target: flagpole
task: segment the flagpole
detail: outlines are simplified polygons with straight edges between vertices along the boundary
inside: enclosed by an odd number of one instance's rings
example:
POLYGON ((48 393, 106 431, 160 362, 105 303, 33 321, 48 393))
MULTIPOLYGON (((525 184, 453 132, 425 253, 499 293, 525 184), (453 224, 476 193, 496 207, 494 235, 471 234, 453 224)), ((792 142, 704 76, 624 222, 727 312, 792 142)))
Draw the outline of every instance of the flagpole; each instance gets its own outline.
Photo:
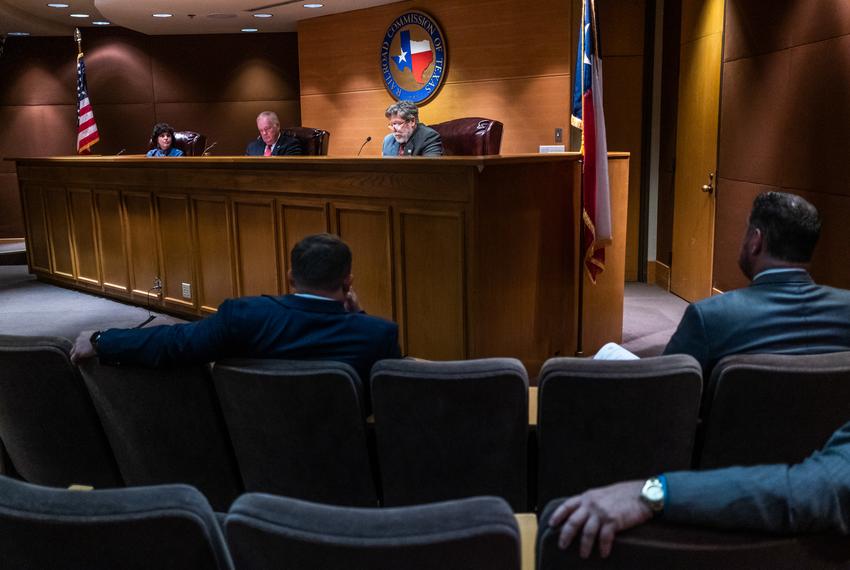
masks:
POLYGON ((581 76, 582 94, 581 98, 582 106, 582 122, 580 156, 579 162, 580 168, 580 182, 579 189, 580 199, 578 215, 579 235, 578 278, 578 304, 576 349, 575 357, 583 357, 583 338, 584 278, 584 259, 585 255, 584 222, 584 135, 585 123, 584 102, 585 66, 583 60, 585 52, 585 20, 586 0, 583 0, 580 28, 580 42, 581 48, 577 56, 582 58, 581 67, 581 76))
POLYGON ((81 40, 81 34, 79 28, 75 28, 74 33, 74 40, 76 41, 78 49, 78 58, 82 55, 81 40))

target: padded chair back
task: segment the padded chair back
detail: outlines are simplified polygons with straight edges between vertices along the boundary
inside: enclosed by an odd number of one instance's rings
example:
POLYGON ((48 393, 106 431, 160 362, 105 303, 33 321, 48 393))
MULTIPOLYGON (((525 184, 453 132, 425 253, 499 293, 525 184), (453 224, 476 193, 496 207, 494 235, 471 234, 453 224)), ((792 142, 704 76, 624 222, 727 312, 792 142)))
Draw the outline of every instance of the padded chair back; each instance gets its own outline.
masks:
POLYGON ((549 528, 547 520, 564 499, 557 499, 547 505, 540 519, 536 547, 538 570, 560 570, 566 568, 588 569, 659 570, 712 570, 725 568, 761 570, 766 568, 783 570, 847 568, 850 563, 850 541, 840 536, 807 536, 787 537, 749 532, 720 531, 654 521, 616 535, 612 552, 607 559, 601 559, 596 551, 586 561, 578 556, 578 539, 566 550, 560 550, 557 545, 559 528, 549 528))
POLYGON ((493 497, 481 497, 412 507, 381 509, 365 509, 328 506, 262 494, 245 494, 235 502, 225 520, 225 533, 236 567, 245 570, 271 569, 284 567, 290 570, 321 570, 335 568, 428 570, 450 568, 469 570, 519 570, 520 558, 519 530, 510 508, 503 500, 493 497))
MULTIPOLYGON (((207 136, 193 131, 175 131, 172 145, 182 151, 185 156, 202 156, 206 146, 207 136)), ((149 150, 156 147, 156 142, 153 138, 149 140, 149 150)))
POLYGON ((330 133, 328 131, 306 127, 288 127, 281 130, 283 135, 297 138, 301 142, 305 155, 314 156, 327 156, 328 150, 330 133))
POLYGON ((352 367, 344 363, 271 360, 234 360, 215 363, 213 376, 246 490, 266 492, 336 505, 377 507, 377 498, 368 452, 362 401, 361 381, 352 367))
POLYGON ((537 426, 539 446, 538 505, 544 505, 554 497, 573 495, 586 489, 628 479, 647 478, 665 470, 686 469, 690 466, 696 430, 702 381, 699 363, 688 355, 673 355, 626 361, 599 360, 576 358, 553 358, 544 363, 539 377, 537 426))
POLYGON ((99 364, 95 358, 81 365, 82 374, 113 449, 122 475, 127 485, 153 485, 167 483, 184 483, 193 485, 202 492, 217 511, 225 511, 243 489, 222 416, 216 400, 208 366, 155 369, 127 366, 114 367, 99 364))
POLYGON ((704 440, 698 462, 700 468, 771 463, 797 463, 824 445, 834 431, 850 418, 850 352, 814 355, 737 355, 723 358, 714 369, 708 387, 708 410, 705 420, 704 440))
POLYGON ((505 498, 516 511, 524 511, 526 507, 526 459, 528 424, 528 382, 526 370, 518 360, 506 358, 449 362, 438 362, 407 360, 382 360, 372 368, 371 384, 378 456, 383 494, 383 504, 387 506, 409 505, 481 495, 493 495, 505 498))
POLYGON ((499 155, 500 147, 503 130, 503 124, 495 120, 477 117, 456 119, 428 126, 440 134, 445 155, 473 156, 486 155, 499 155))
POLYGON ((74 568, 92 570, 181 569, 220 570, 233 568, 218 522, 209 504, 196 489, 182 485, 108 490, 74 491, 41 487, 0 477, 0 568, 49 570, 74 568))
POLYGON ((43 485, 66 487, 73 483, 90 485, 99 488, 123 485, 114 457, 100 422, 78 371, 68 358, 72 342, 60 337, 24 337, 0 335, 0 436, 15 469, 24 480, 43 485))

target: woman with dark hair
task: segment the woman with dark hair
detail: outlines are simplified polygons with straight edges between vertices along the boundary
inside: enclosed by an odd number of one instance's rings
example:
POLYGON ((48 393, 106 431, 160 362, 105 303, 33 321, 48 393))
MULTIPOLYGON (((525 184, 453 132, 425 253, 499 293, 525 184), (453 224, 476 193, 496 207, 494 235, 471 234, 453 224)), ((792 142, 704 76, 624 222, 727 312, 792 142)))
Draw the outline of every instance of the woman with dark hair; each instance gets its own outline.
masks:
POLYGON ((176 157, 183 156, 183 151, 172 146, 174 137, 174 129, 166 123, 159 123, 154 126, 152 138, 155 144, 154 148, 147 153, 146 157, 176 157))

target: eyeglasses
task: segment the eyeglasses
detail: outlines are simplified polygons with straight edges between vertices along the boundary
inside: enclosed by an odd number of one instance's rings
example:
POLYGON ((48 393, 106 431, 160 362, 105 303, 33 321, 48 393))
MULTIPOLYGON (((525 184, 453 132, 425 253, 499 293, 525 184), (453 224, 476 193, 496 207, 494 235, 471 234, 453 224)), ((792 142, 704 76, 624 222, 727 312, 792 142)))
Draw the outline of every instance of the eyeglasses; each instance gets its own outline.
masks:
POLYGON ((386 126, 391 130, 396 130, 400 129, 405 125, 409 123, 411 121, 392 121, 386 126))

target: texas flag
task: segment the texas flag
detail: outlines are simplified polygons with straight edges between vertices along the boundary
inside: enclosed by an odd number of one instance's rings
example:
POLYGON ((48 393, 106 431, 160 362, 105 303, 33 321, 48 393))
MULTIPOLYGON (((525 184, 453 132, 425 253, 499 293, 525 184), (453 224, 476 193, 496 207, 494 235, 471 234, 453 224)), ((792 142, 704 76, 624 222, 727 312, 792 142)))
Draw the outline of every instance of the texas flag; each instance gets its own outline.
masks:
POLYGON ((395 56, 397 66, 400 72, 407 68, 411 69, 414 80, 418 83, 423 84, 427 82, 427 78, 424 75, 426 70, 433 60, 433 54, 431 46, 431 42, 427 39, 419 41, 416 40, 410 41, 410 32, 405 30, 400 32, 400 54, 395 56))

